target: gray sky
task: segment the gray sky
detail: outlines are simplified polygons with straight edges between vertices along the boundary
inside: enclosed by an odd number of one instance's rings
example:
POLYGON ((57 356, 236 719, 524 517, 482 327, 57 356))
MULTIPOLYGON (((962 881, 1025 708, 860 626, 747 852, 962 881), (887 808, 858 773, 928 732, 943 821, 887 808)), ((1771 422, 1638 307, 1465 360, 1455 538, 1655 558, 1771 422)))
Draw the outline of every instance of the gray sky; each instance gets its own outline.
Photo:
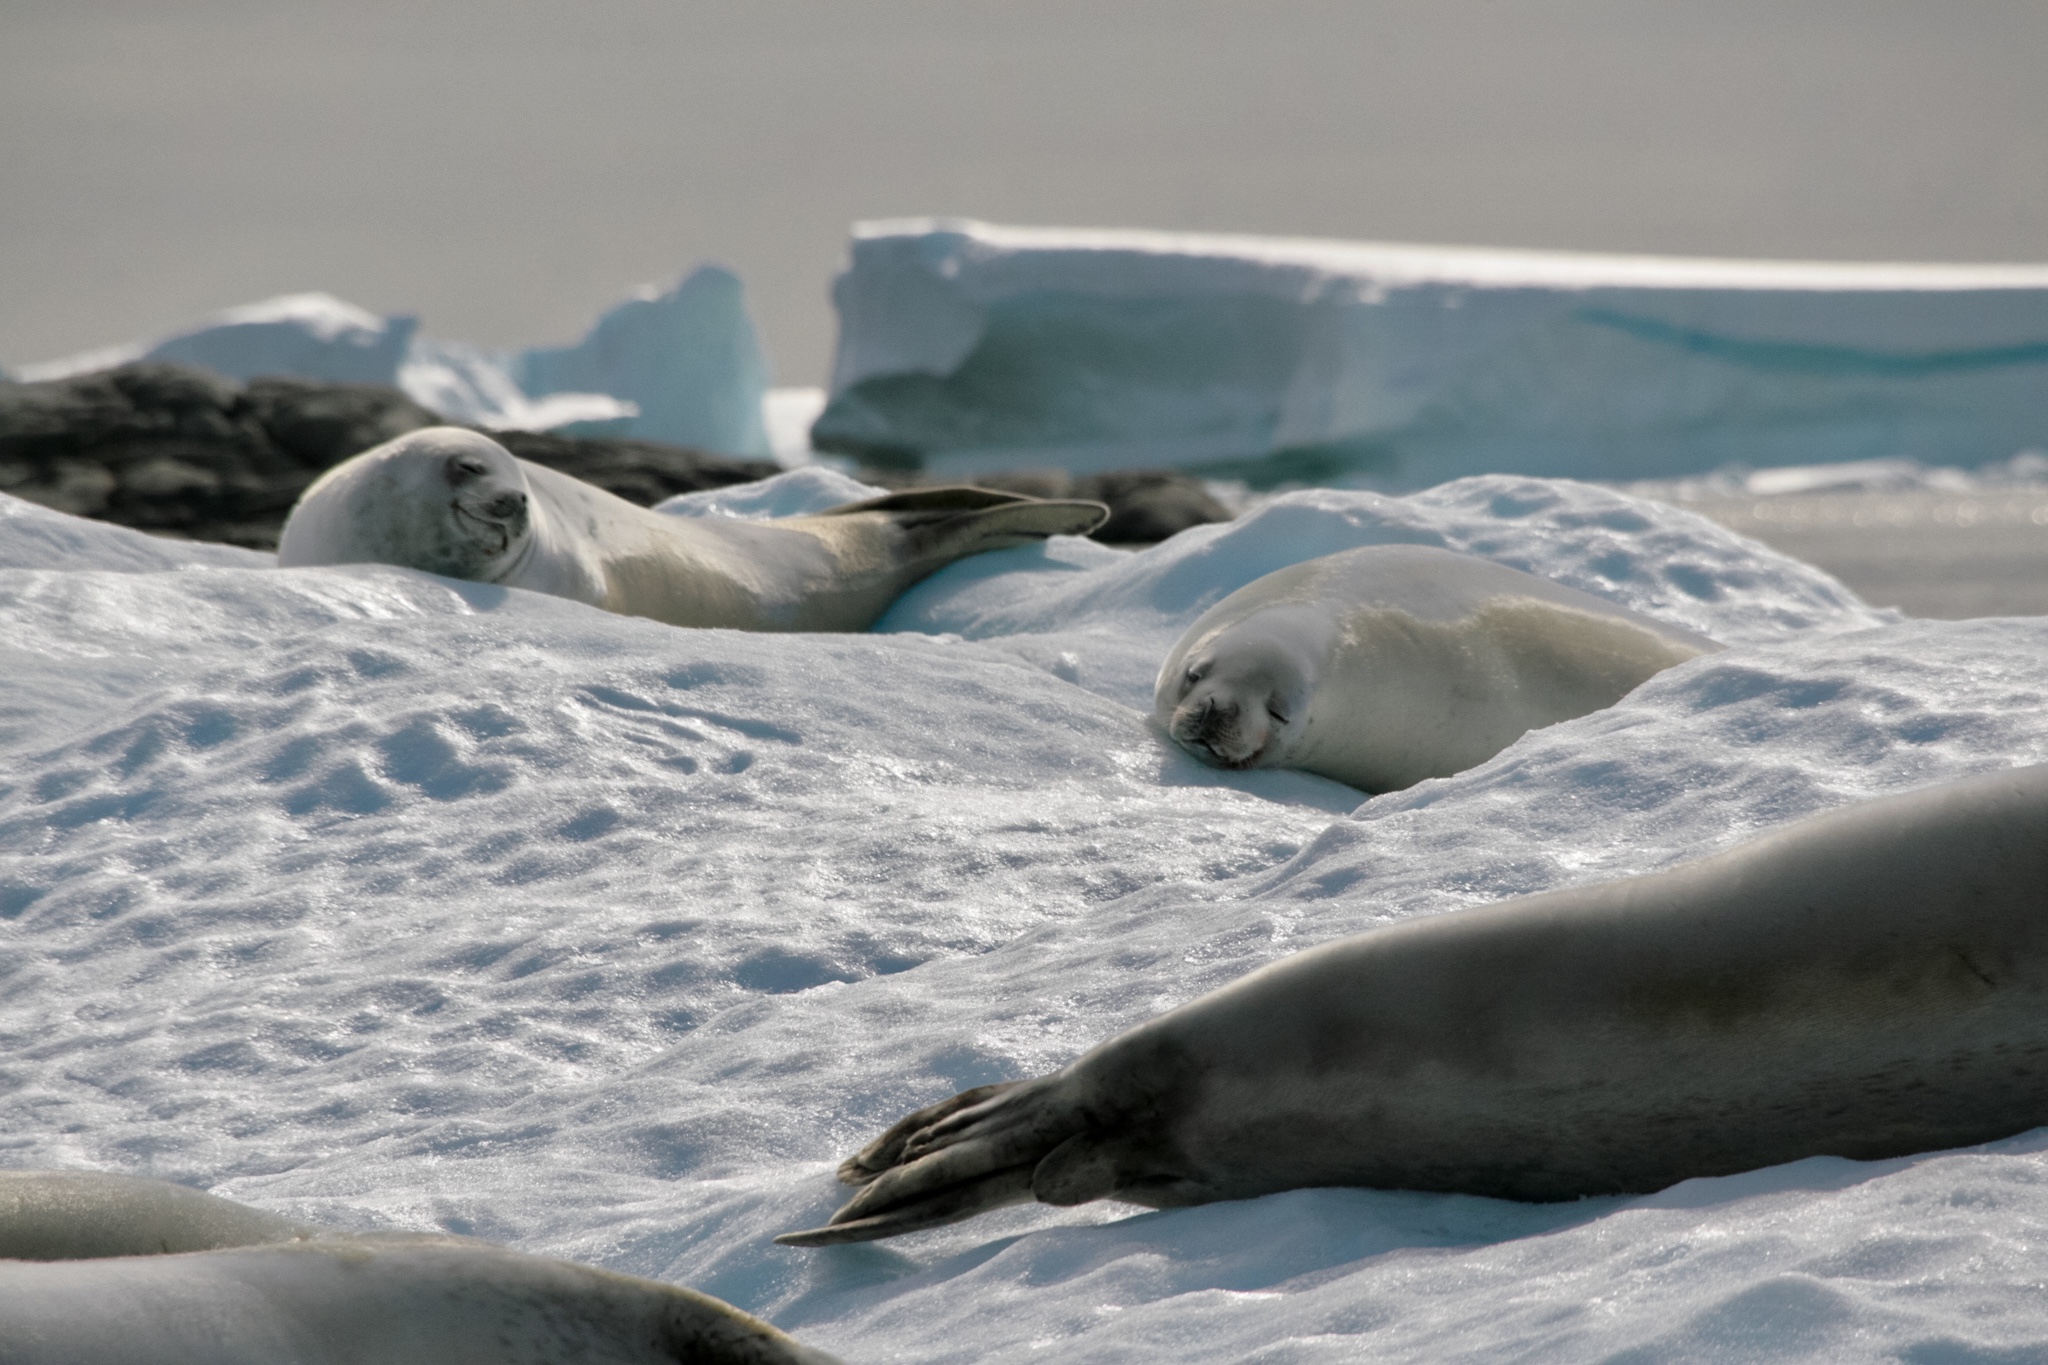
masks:
POLYGON ((781 382, 817 382, 825 372, 834 330, 826 292, 851 220, 938 212, 1027 224, 1109 225, 1591 249, 1840 258, 2048 261, 2048 3, 1871 0, 1400 0, 1174 0, 729 0, 718 4, 617 0, 4 0, 0 24, 0 363, 19 363, 159 333, 217 308, 287 291, 322 289, 377 311, 418 311, 429 334, 498 345, 570 340, 627 289, 714 258, 741 272, 781 382))

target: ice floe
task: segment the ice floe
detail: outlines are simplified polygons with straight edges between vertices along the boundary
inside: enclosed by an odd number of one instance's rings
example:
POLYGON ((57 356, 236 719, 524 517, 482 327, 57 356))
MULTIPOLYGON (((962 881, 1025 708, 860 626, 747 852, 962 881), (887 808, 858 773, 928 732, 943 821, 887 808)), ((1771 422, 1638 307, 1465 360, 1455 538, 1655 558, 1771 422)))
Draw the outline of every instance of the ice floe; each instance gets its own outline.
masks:
MULTIPOLYGON (((1823 574, 1672 507, 1573 483, 1495 475, 1404 497, 1311 489, 1136 555, 1070 540, 953 565, 902 600, 880 634, 792 637, 675 629, 536 595, 375 566, 279 571, 263 555, 162 541, 0 500, 0 1162, 164 1175, 328 1226, 448 1229, 693 1285, 853 1361, 1175 1361, 1746 1359, 2014 1361, 2048 1350, 2037 1289, 2048 1268, 2048 1134, 1879 1164, 1820 1159, 1631 1198, 1545 1206, 1385 1191, 1310 1190, 1168 1213, 1026 1207, 886 1244, 799 1252, 768 1240, 837 1206, 831 1164, 900 1113, 969 1085, 1051 1069, 1113 1032, 1294 949, 1413 915, 1667 866, 1816 810, 2048 756, 2048 621, 1909 621, 1869 608, 1823 574), (1661 674, 1612 709, 1530 734, 1479 769, 1376 799, 1297 773, 1222 773, 1187 760, 1147 724, 1151 666, 1204 606, 1272 566, 1388 539, 1450 546, 1545 575, 1714 636, 1732 647, 1661 674)), ((859 488, 815 468, 672 510, 723 515, 793 514, 859 488)))

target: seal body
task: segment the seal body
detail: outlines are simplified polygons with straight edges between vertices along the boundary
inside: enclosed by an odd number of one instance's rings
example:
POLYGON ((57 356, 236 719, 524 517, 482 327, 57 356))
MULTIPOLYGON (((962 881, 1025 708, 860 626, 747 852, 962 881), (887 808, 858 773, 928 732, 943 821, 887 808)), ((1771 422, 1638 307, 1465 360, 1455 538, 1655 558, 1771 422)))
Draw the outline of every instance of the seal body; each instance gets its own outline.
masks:
POLYGON ((836 508, 824 514, 765 522, 657 514, 545 467, 518 460, 486 435, 443 426, 411 432, 332 468, 308 488, 284 525, 279 548, 280 567, 377 562, 566 597, 623 614, 644 616, 677 625, 779 631, 859 631, 871 626, 905 588, 964 555, 1092 529, 1108 515, 1101 503, 1044 500, 974 488, 921 488, 836 508))
POLYGON ((1720 647, 1715 642, 1597 598, 1485 560, 1430 546, 1370 546, 1318 558, 1268 574, 1221 600, 1191 626, 1165 661, 1155 687, 1155 716, 1177 742, 1205 761, 1229 768, 1298 767, 1375 793, 1458 772, 1487 760, 1527 731, 1609 706, 1658 671, 1720 647))
POLYGON ((0 1362, 11 1365, 376 1365, 399 1360, 479 1365, 833 1365, 831 1360, 717 1299, 661 1283, 522 1254, 471 1239, 438 1236, 329 1234, 187 1188, 84 1171, 0 1174, 0 1257, 0 1307, 0 1362))
POLYGON ((1050 1077, 969 1092, 907 1118, 841 1168, 842 1179, 867 1185, 825 1228, 784 1238, 804 1245, 887 1236, 1031 1198, 1064 1205, 1105 1197, 1163 1208, 1308 1186, 1361 1185, 1539 1200, 1654 1191, 1686 1178, 1732 1173, 1821 1154, 1868 1160, 1987 1141, 2048 1123, 2048 767, 2031 766, 1818 815, 1718 855, 1657 874, 1411 920, 1288 957, 1114 1038, 1050 1077))

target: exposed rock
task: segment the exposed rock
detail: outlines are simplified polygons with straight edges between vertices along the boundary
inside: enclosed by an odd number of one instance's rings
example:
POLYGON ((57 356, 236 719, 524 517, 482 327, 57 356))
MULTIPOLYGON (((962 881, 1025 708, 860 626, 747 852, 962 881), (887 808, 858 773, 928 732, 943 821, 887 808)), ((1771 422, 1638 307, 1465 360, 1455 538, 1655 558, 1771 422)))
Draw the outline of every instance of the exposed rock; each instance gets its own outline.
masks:
POLYGON ((0 490, 62 510, 147 530, 248 545, 274 543, 277 525, 312 474, 276 446, 245 399, 241 386, 198 369, 150 362, 58 381, 0 386, 0 490))
POLYGON ((1234 515, 1193 476, 1173 471, 1139 470, 1104 473, 1076 478, 1072 495, 1103 502, 1111 508, 1111 517, 1092 535, 1105 543, 1148 544, 1159 542, 1193 526, 1231 521, 1234 515))
POLYGON ((273 443, 302 467, 317 471, 411 430, 442 423, 442 418, 396 389, 372 385, 339 384, 293 378, 267 377, 251 380, 242 394, 245 405, 273 443))

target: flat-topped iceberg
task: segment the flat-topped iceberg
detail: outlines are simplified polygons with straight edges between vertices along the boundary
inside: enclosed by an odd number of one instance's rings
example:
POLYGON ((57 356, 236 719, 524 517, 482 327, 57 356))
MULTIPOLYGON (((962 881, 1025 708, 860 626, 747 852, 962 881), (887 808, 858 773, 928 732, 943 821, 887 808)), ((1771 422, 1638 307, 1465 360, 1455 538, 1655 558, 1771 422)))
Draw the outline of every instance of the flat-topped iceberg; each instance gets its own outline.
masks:
POLYGON ((1088 470, 1156 464, 1251 478, 1419 487, 1475 472, 1511 472, 1599 479, 1670 477, 1736 463, 1760 466, 1887 458, 1975 466, 2048 440, 2048 266, 1845 264, 1662 258, 1116 231, 1013 228, 921 218, 856 225, 849 268, 834 286, 841 329, 829 404, 812 432, 817 447, 952 475, 1029 464, 1088 470))
POLYGON ((268 375, 394 387, 448 420, 491 428, 631 436, 755 459, 771 453, 763 415, 768 372, 737 276, 706 264, 666 291, 649 286, 604 314, 575 345, 503 351, 422 337, 411 315, 380 316, 323 293, 287 295, 223 311, 159 341, 98 349, 61 360, 20 367, 7 377, 26 381, 64 378, 141 360, 196 365, 240 381, 268 375))

